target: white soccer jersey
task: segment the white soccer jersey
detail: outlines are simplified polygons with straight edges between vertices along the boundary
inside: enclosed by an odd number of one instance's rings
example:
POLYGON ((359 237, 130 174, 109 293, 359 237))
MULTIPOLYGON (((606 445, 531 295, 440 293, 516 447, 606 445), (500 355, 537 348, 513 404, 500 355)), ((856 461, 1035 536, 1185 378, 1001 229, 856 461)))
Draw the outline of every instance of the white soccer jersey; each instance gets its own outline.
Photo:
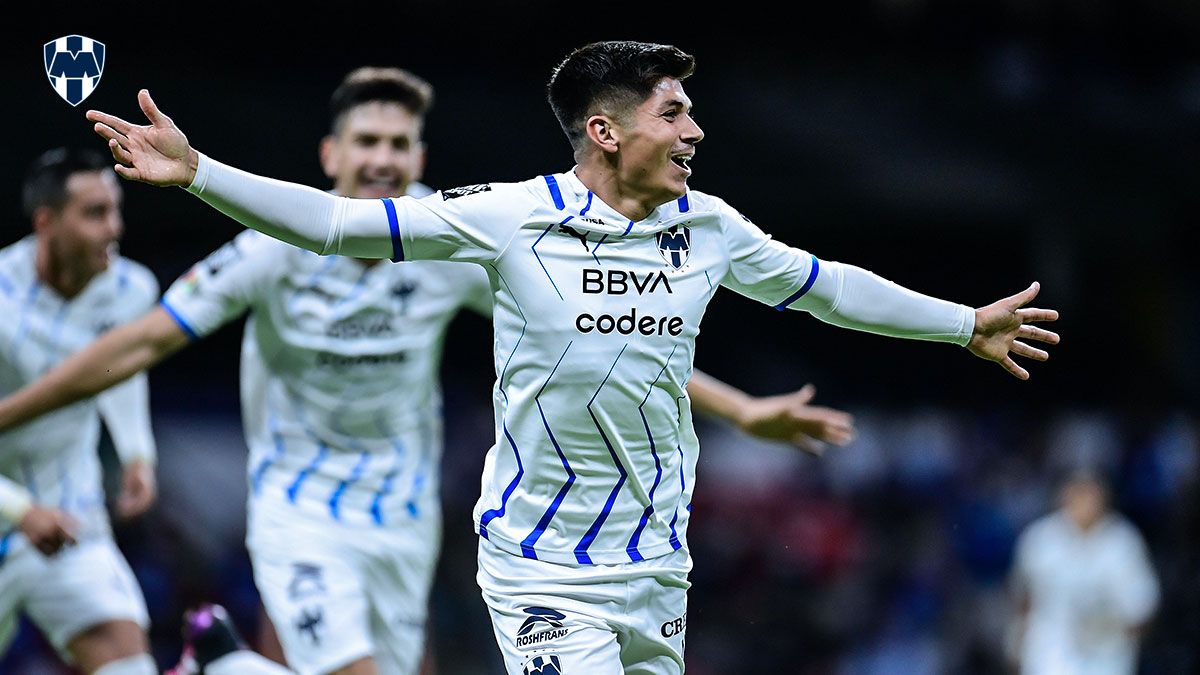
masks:
POLYGON ((641 221, 631 222, 590 192, 571 171, 517 183, 478 185, 442 191, 422 199, 349 200, 242 172, 202 156, 189 190, 230 215, 265 232, 322 252, 392 257, 396 260, 439 259, 479 263, 488 273, 494 290, 496 439, 486 458, 474 527, 500 549, 516 555, 572 565, 630 562, 663 555, 684 547, 698 448, 685 386, 691 374, 695 339, 706 306, 721 285, 780 309, 803 309, 829 322, 892 335, 967 344, 973 329, 973 309, 910 292, 855 267, 819 261, 809 253, 777 243, 720 199, 695 191, 657 208, 641 221))
MULTIPOLYGON (((98 396, 60 409, 0 435, 0 480, 6 480, 8 489, 25 493, 33 502, 61 509, 78 518, 82 537, 106 536, 110 533, 97 448, 101 414, 123 462, 135 457, 154 458, 155 446, 150 424, 146 375, 142 373, 98 396)), ((114 258, 108 270, 94 278, 75 298, 65 299, 38 278, 35 268, 36 239, 32 235, 0 250, 0 362, 0 396, 6 396, 38 378, 65 357, 86 346, 107 329, 132 320, 151 308, 158 296, 158 283, 148 268, 123 257, 114 258)), ((6 555, 26 543, 8 520, 0 523, 0 565, 6 555)))
POLYGON ((433 262, 408 266, 384 261, 372 267, 349 257, 323 257, 247 230, 202 261, 172 285, 162 299, 163 306, 192 338, 205 336, 249 310, 242 349, 240 376, 243 420, 250 453, 248 468, 252 508, 297 508, 326 522, 389 525, 435 511, 442 439, 439 369, 444 331, 460 307, 490 313, 491 295, 486 278, 475 266, 433 262))
POLYGON ((480 534, 509 553, 567 564, 618 563, 660 556, 684 546, 698 451, 686 387, 692 371, 695 340, 707 304, 721 285, 778 308, 799 307, 821 273, 816 257, 776 243, 721 200, 696 191, 664 205, 639 222, 632 222, 595 197, 571 172, 519 183, 461 188, 423 199, 385 202, 396 214, 395 255, 406 259, 443 258, 483 263, 498 290, 495 303, 497 440, 487 456, 475 524, 480 534))
POLYGON ((1024 675, 1132 675, 1137 670, 1137 640, 1129 630, 1149 619, 1159 603, 1159 584, 1140 533, 1126 518, 1113 514, 1083 532, 1062 513, 1055 513, 1032 523, 1021 535, 1017 543, 1015 564, 1016 580, 1028 593, 1031 604, 1022 644, 1021 671, 1024 675))

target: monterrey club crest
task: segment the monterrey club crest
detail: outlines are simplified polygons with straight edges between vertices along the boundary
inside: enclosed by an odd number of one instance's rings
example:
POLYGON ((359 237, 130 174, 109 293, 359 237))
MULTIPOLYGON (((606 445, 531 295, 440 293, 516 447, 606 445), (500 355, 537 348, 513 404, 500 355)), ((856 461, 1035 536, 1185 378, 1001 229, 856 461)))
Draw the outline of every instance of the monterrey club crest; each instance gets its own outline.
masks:
POLYGON ((69 35, 44 43, 44 61, 46 73, 55 92, 72 106, 76 106, 88 97, 97 87, 102 74, 105 61, 105 45, 98 41, 79 35, 69 35))
POLYGON ((676 270, 680 269, 686 262, 690 249, 690 227, 676 225, 664 231, 657 233, 656 238, 658 249, 664 260, 676 270))

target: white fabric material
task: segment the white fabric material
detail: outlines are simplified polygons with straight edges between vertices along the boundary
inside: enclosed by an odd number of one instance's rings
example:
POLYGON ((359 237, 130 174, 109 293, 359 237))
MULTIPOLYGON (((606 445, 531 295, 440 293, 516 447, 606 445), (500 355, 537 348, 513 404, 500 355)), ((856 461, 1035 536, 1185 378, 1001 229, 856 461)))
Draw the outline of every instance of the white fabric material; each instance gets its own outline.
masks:
POLYGON ((1034 522, 1020 536, 1016 548, 1015 581, 1029 596, 1031 607, 1025 628, 1021 654, 1021 675, 1132 675, 1136 672, 1138 641, 1129 631, 1152 616, 1159 603, 1159 583, 1140 532, 1123 517, 1113 514, 1086 532, 1080 531, 1064 514, 1056 513, 1034 522))
POLYGON ((698 447, 686 392, 700 319, 720 284, 768 305, 811 311, 826 321, 892 335, 964 343, 973 326, 971 308, 921 296, 863 272, 821 263, 807 252, 780 244, 718 198, 693 191, 633 224, 588 191, 571 172, 526 181, 446 190, 422 199, 350 200, 240 172, 203 156, 192 192, 248 225, 324 253, 473 262, 487 269, 495 295, 496 442, 488 454, 475 515, 475 529, 510 554, 573 565, 638 561, 684 549, 698 447))
POLYGON ((26 547, 8 556, 0 566, 0 627, 15 619, 23 610, 52 645, 62 653, 71 639, 88 628, 108 621, 130 620, 145 628, 150 624, 144 598, 126 561, 111 540, 101 538, 86 541, 64 548, 54 556, 48 558, 32 547, 26 547))
POLYGON ((482 538, 479 545, 477 578, 492 619, 495 635, 509 675, 528 675, 553 658, 558 669, 543 672, 584 673, 591 675, 678 675, 684 671, 684 646, 686 633, 688 574, 692 563, 683 550, 648 561, 584 567, 565 566, 512 556, 482 538))
POLYGON ((441 515, 432 499, 428 516, 395 523, 386 528, 358 527, 309 518, 296 518, 286 505, 261 504, 252 514, 248 524, 247 540, 257 588, 278 635, 290 667, 302 675, 327 673, 366 656, 373 656, 382 673, 416 675, 423 655, 428 602, 441 536, 441 515))
MULTIPOLYGON (((159 293, 156 279, 145 266, 118 256, 73 299, 64 299, 39 279, 34 264, 36 239, 31 235, 0 250, 0 314, 6 318, 0 322, 0 396, 8 395, 34 380, 69 355, 91 343, 100 333, 141 316, 152 307, 159 293)), ((87 399, 48 414, 0 435, 0 475, 21 486, 34 502, 64 510, 81 522, 80 537, 107 536, 110 531, 104 500, 101 469, 97 449, 100 431, 97 400, 115 400, 118 405, 106 406, 105 423, 120 455, 153 457, 154 447, 146 395, 146 375, 139 374, 95 398, 87 399)), ((9 543, 9 551, 24 545, 24 537, 17 533, 9 543)))
POLYGON ((28 491, 19 484, 0 474, 0 523, 4 523, 6 530, 17 524, 32 505, 32 499, 28 491))

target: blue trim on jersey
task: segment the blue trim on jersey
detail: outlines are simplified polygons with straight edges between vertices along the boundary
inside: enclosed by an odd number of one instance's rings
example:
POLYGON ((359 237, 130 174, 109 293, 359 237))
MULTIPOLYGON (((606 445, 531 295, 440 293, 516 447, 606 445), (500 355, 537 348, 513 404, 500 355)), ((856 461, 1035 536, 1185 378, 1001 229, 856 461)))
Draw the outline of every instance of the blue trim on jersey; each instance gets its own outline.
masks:
POLYGON ((291 485, 287 488, 286 492, 289 502, 294 503, 296 502, 300 488, 306 479, 327 456, 329 449, 323 442, 318 441, 318 452, 306 467, 301 470, 291 485))
POLYGON ((644 407, 655 385, 667 368, 678 344, 672 350, 659 373, 649 387, 646 395, 638 408, 649 442, 656 469, 656 475, 652 486, 648 493, 649 504, 645 508, 638 525, 627 546, 627 552, 633 562, 644 560, 637 547, 640 542, 640 537, 650 517, 654 512, 654 494, 661 481, 662 473, 662 466, 656 450, 656 445, 646 417, 644 413, 644 407))
POLYGON ((340 520, 340 501, 346 490, 350 485, 358 481, 361 477, 365 467, 370 462, 370 454, 364 450, 360 455, 360 459, 352 470, 351 475, 346 479, 340 482, 338 486, 332 494, 328 503, 332 517, 336 520, 340 520))
POLYGON ((295 312, 295 304, 304 292, 316 286, 321 277, 331 271, 334 266, 338 263, 340 256, 329 256, 324 258, 322 267, 318 270, 312 273, 306 280, 304 285, 293 290, 288 300, 288 312, 295 312))
POLYGON ((500 508, 486 511, 480 518, 480 527, 479 532, 482 537, 488 538, 487 525, 494 519, 505 515, 507 501, 523 476, 524 471, 520 453, 508 429, 506 424, 502 424, 504 434, 513 450, 518 466, 518 471, 503 493, 500 508))
POLYGON ((580 211, 579 215, 582 217, 589 211, 592 206, 594 196, 592 191, 589 190, 587 194, 587 202, 584 208, 580 211))
POLYGON ((268 415, 268 427, 274 440, 274 454, 262 459, 259 464, 253 471, 251 480, 252 490, 254 494, 258 494, 261 490, 261 485, 265 472, 284 452, 284 440, 281 434, 278 433, 277 421, 274 415, 268 415))
MULTIPOLYGON (((545 236, 555 225, 551 224, 545 230, 531 246, 531 250, 534 254, 547 277, 551 282, 556 292, 560 298, 560 301, 564 299, 562 295, 536 250, 536 247, 545 236)), ((561 225, 569 221, 572 217, 569 217, 560 224, 561 225)))
POLYGON ((811 288, 815 281, 819 273, 819 262, 814 254, 811 258, 812 262, 809 275, 807 279, 801 288, 775 307, 776 310, 783 311, 790 305, 807 293, 811 288))
POLYGON ((544 175, 543 177, 556 207, 560 210, 565 209, 565 204, 560 189, 554 176, 550 175, 544 175))
MULTIPOLYGON (((417 499, 426 482, 432 458, 430 452, 418 452, 418 464, 405 506, 410 516, 414 518, 418 517, 419 511, 417 504, 417 499)), ((418 418, 418 444, 427 450, 432 447, 432 440, 423 437, 427 435, 431 435, 427 429, 427 419, 424 415, 418 418)))
POLYGON ((159 304, 178 325, 190 341, 194 342, 201 338, 194 330, 182 317, 167 301, 165 297, 161 299, 159 304))
POLYGON ((394 262, 403 262, 405 259, 398 222, 398 217, 395 206, 390 198, 381 198, 387 215, 391 239, 393 255, 391 259, 394 262))
POLYGON ((601 244, 603 244, 609 235, 606 233, 601 236, 601 237, 594 248, 592 249, 591 253, 597 264, 601 264, 600 259, 596 256, 596 252, 601 244))
POLYGON ((628 235, 630 231, 631 231, 634 225, 634 221, 630 220, 625 230, 622 234, 622 236, 628 235))
POLYGON ((333 304, 335 309, 344 305, 349 301, 366 286, 367 278, 372 268, 364 268, 359 277, 349 291, 344 295, 336 300, 333 304))
POLYGON ((11 538, 18 531, 15 527, 4 534, 4 535, 0 540, 0 565, 2 565, 5 561, 9 551, 11 538))
MULTIPOLYGON (((672 546, 674 550, 679 550, 682 546, 679 540, 676 530, 676 524, 678 517, 678 503, 669 526, 670 527, 671 535, 669 542, 672 546)), ((680 465, 680 495, 679 500, 681 501, 685 492, 686 486, 684 471, 685 460, 681 446, 677 445, 677 449, 681 458, 680 465)), ((690 512, 690 503, 687 508, 690 512)))
MULTIPOLYGON (((523 475, 523 464, 518 450, 505 424, 502 421, 502 429, 512 448, 518 464, 518 472, 502 496, 502 500, 499 509, 493 509, 486 512, 481 516, 479 531, 480 536, 488 538, 486 527, 489 522, 496 517, 504 515, 507 501, 513 490, 519 482, 523 475)), ((523 323, 521 333, 513 348, 498 379, 498 388, 505 401, 507 411, 508 398, 504 388, 504 378, 510 363, 525 335, 528 322, 511 288, 494 264, 489 264, 508 290, 517 311, 521 316, 523 323)))
POLYGON ((129 274, 130 266, 124 258, 118 258, 116 267, 118 274, 118 291, 123 291, 128 284, 129 280, 129 274))
MULTIPOLYGON (((65 317, 70 308, 70 303, 63 302, 55 316, 53 323, 50 329, 49 340, 50 344, 57 346, 60 344, 59 340, 65 317)), ((48 354, 45 364, 39 372, 44 373, 57 363, 53 354, 48 354)))
POLYGON ((400 465, 406 454, 406 448, 400 437, 387 427, 386 423, 381 414, 376 420, 376 425, 382 434, 388 438, 395 452, 392 467, 384 477, 380 488, 372 500, 370 511, 372 518, 377 525, 383 525, 382 501, 393 493, 393 486, 395 478, 400 472, 400 465))
POLYGON ((28 328, 28 311, 35 301, 42 285, 35 280, 26 293, 26 297, 20 313, 20 320, 9 350, 11 360, 15 362, 17 360, 18 348, 21 342, 24 338, 28 328))
POLYGON ((617 456, 611 442, 603 430, 593 412, 591 407, 593 403, 612 373, 628 345, 626 343, 611 366, 608 373, 587 405, 587 410, 592 420, 607 448, 620 476, 598 516, 577 545, 574 552, 577 560, 580 564, 593 564, 587 552, 610 513, 617 496, 628 476, 627 472, 617 456))
POLYGON ((678 199, 677 202, 680 213, 687 213, 690 209, 690 204, 687 195, 685 194, 678 199))
POLYGON ((542 419, 543 424, 568 477, 567 481, 561 486, 552 502, 539 520, 535 528, 521 543, 522 554, 527 558, 537 559, 534 546, 544 533, 576 479, 576 475, 562 450, 549 425, 540 402, 540 396, 543 392, 562 361, 573 342, 572 340, 567 346, 536 396, 535 401, 542 419))

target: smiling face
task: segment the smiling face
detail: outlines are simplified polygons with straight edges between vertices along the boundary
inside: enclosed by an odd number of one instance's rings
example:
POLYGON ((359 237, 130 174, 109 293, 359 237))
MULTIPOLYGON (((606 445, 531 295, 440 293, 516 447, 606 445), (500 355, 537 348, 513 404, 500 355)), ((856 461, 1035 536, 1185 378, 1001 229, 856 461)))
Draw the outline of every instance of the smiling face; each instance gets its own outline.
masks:
POLYGON ((656 85, 649 96, 628 114, 615 121, 619 146, 618 159, 618 176, 624 192, 641 195, 643 201, 656 204, 665 203, 684 195, 687 190, 687 180, 691 173, 689 163, 695 153, 695 145, 704 138, 704 134, 691 115, 692 102, 683 91, 682 83, 675 78, 664 77, 656 85))
POLYGON ((398 103, 374 101, 359 105, 347 111, 339 122, 333 134, 323 139, 320 150, 322 166, 327 176, 334 180, 334 189, 342 196, 361 198, 379 198, 403 195, 411 182, 419 179, 424 168, 425 150, 421 140, 422 119, 398 103))
POLYGON ((34 213, 34 227, 40 239, 45 237, 55 270, 68 270, 73 278, 86 281, 106 270, 117 251, 117 243, 123 232, 123 219, 120 211, 121 191, 117 178, 111 170, 76 172, 69 177, 65 185, 67 198, 60 208, 42 206, 34 213))

